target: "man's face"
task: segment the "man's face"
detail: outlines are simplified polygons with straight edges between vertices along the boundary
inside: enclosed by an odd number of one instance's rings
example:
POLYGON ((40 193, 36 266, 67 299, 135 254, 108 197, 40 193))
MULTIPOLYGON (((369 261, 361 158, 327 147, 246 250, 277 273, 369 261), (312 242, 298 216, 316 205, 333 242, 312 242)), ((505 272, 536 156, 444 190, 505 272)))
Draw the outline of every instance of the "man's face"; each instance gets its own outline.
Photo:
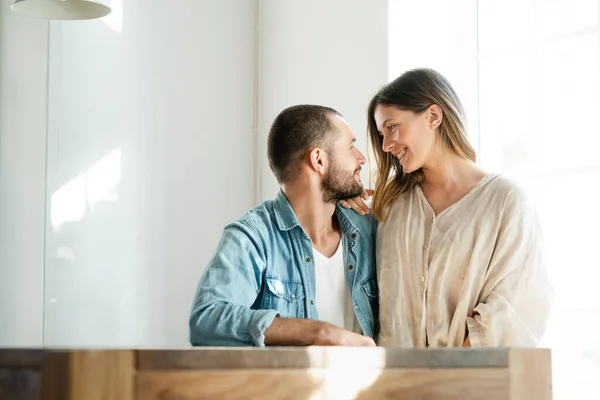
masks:
POLYGON ((360 173, 361 167, 365 164, 366 159, 355 146, 355 138, 346 122, 340 116, 333 116, 331 118, 338 131, 336 139, 334 143, 332 152, 329 156, 330 163, 327 173, 324 177, 322 183, 323 194, 325 202, 336 202, 339 200, 359 196, 363 190, 363 186, 360 180, 360 173))

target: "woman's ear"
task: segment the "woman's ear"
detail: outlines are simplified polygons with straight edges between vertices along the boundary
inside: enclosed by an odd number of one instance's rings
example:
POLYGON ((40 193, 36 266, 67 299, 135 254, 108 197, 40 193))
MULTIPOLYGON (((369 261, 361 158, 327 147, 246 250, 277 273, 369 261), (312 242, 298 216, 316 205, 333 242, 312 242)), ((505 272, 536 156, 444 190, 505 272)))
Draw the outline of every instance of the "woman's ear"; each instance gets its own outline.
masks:
POLYGON ((434 130, 438 128, 441 124, 443 119, 443 112, 441 108, 437 105, 436 104, 432 104, 428 109, 429 117, 429 124, 431 129, 434 130))

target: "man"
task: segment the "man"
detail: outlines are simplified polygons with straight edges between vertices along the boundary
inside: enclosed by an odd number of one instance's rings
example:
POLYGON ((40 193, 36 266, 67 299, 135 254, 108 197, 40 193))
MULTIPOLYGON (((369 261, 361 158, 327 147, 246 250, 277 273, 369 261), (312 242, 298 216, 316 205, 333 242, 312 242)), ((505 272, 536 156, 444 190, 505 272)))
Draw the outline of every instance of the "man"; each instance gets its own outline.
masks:
POLYGON ((275 200, 266 201, 249 211, 240 219, 225 228, 219 245, 198 286, 189 322, 191 344, 227 346, 304 345, 340 345, 375 346, 374 338, 377 332, 378 306, 375 255, 376 223, 374 217, 358 215, 337 205, 338 200, 359 196, 363 191, 359 173, 366 160, 354 145, 355 139, 348 125, 337 111, 327 107, 312 105, 298 105, 286 109, 279 114, 272 125, 268 140, 268 155, 270 166, 282 188, 275 200))

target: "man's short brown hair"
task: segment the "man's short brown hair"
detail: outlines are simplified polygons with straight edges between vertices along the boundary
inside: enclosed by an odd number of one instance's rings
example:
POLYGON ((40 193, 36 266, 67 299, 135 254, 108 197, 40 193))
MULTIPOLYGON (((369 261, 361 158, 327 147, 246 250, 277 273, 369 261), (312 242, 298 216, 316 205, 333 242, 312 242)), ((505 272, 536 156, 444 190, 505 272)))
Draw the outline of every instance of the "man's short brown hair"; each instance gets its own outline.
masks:
POLYGON ((317 147, 331 153, 337 130, 331 119, 332 116, 341 116, 341 114, 332 108, 318 105, 297 105, 285 109, 276 117, 271 127, 268 138, 268 157, 270 167, 279 183, 289 181, 295 178, 299 172, 301 163, 307 152, 317 147))

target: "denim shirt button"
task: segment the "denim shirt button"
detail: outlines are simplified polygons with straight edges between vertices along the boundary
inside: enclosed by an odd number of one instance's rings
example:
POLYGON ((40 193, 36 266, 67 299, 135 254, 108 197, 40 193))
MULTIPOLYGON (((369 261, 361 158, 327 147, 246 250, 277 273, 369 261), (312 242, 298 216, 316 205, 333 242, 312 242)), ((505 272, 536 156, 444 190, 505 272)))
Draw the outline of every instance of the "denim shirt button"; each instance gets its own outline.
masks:
POLYGON ((353 270, 354 266, 353 268, 353 265, 349 265, 348 268, 349 270, 353 270))
POLYGON ((354 232, 352 235, 351 233, 351 238, 354 239, 356 238, 356 234, 354 232))
POLYGON ((309 256, 306 260, 307 262, 311 262, 311 258, 309 256))
POLYGON ((310 300, 310 304, 313 305, 314 305, 314 300, 310 300))

